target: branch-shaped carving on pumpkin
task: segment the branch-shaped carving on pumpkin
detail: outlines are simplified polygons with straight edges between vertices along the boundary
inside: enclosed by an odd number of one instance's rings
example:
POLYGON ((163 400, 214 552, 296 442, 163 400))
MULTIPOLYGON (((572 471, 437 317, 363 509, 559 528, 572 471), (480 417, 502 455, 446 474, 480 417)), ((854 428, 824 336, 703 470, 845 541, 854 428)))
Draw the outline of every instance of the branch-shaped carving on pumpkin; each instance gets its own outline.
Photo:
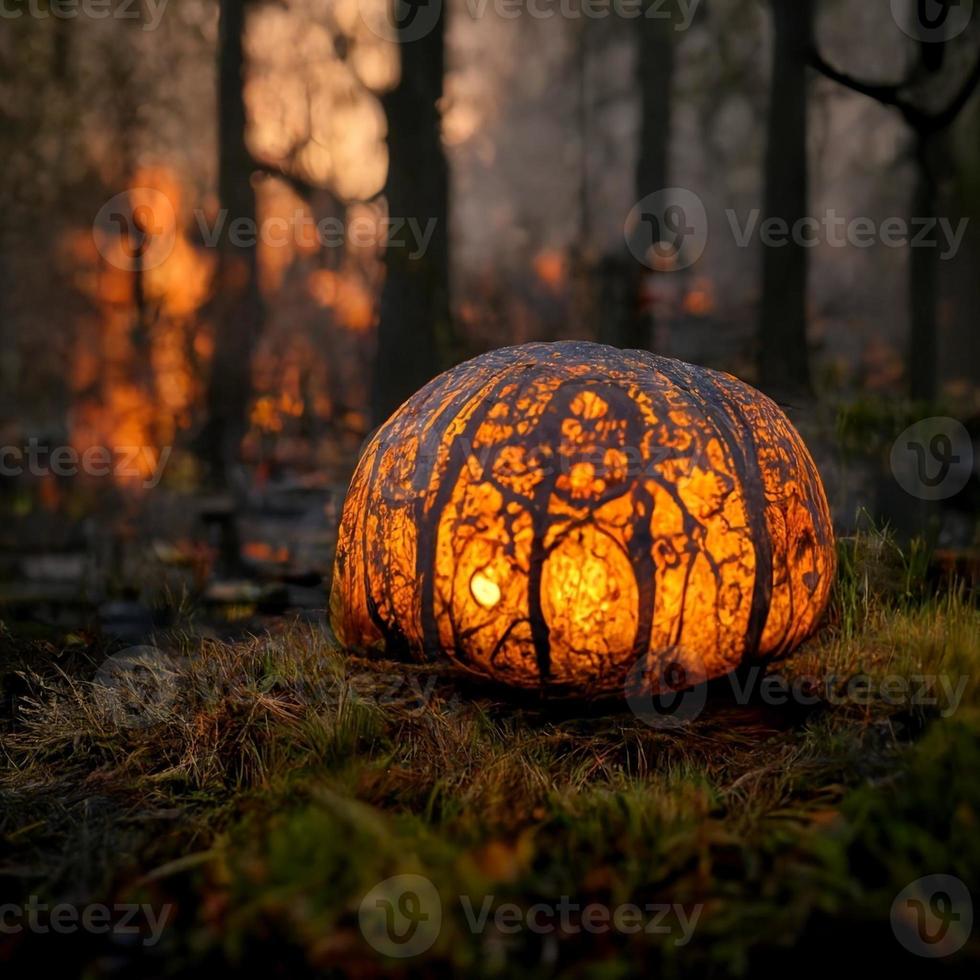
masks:
POLYGON ((493 351, 437 378, 406 403, 371 441, 352 483, 341 526, 331 605, 335 629, 348 643, 422 657, 444 655, 479 675, 556 694, 609 693, 621 688, 636 659, 649 655, 684 663, 688 678, 701 679, 727 672, 745 658, 783 651, 811 630, 825 603, 834 566, 829 512, 816 471, 794 429, 775 405, 734 378, 641 352, 566 342, 493 351))
MULTIPOLYGON (((523 570, 527 576, 527 615, 508 623, 502 638, 508 638, 518 625, 529 625, 540 677, 549 678, 549 625, 540 598, 553 590, 542 589, 542 576, 550 557, 572 533, 590 523, 589 511, 632 491, 647 495, 635 478, 624 483, 629 471, 626 450, 639 445, 642 429, 627 393, 616 386, 605 393, 616 403, 615 412, 590 386, 591 379, 573 375, 537 403, 545 406, 533 423, 523 424, 511 417, 510 403, 523 404, 526 391, 493 406, 474 437, 480 446, 463 446, 468 462, 479 467, 472 480, 477 487, 491 486, 505 506, 480 507, 456 513, 450 531, 452 538, 464 540, 476 532, 495 538, 512 565, 516 564, 514 515, 532 514, 531 558, 523 570), (557 514, 551 503, 559 500, 566 508, 557 514), (600 456, 601 471, 590 461, 600 456)), ((630 552, 609 534, 603 540, 621 549, 633 567, 637 583, 642 583, 638 616, 640 627, 634 647, 646 649, 652 612, 653 558, 650 548, 635 545, 648 539, 647 524, 640 524, 630 552)), ((452 612, 459 600, 454 589, 447 604, 456 645, 495 623, 491 614, 501 598, 499 581, 511 576, 495 574, 493 568, 475 570, 469 586, 475 601, 491 610, 483 619, 461 633, 452 612)), ((495 662, 503 645, 499 639, 490 652, 490 663, 495 662)), ((600 387, 608 388, 608 379, 600 379, 600 387)))

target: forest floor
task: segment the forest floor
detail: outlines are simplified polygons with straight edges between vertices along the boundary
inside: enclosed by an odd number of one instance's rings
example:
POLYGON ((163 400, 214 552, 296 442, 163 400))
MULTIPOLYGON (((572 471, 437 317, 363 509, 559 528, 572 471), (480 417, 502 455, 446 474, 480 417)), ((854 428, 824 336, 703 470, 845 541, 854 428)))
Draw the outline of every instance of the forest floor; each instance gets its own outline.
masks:
POLYGON ((77 634, 56 642, 6 637, 3 665, 0 893, 10 905, 0 938, 0 969, 38 973, 46 965, 93 977, 219 974, 238 968, 285 976, 328 973, 535 976, 728 976, 778 969, 800 976, 840 969, 944 966, 944 976, 973 970, 980 959, 980 938, 939 961, 917 957, 953 950, 969 930, 968 909, 955 894, 944 937, 933 944, 916 933, 916 905, 895 900, 916 879, 942 873, 980 890, 980 609, 963 588, 927 589, 912 554, 881 533, 844 541, 832 606, 823 629, 789 659, 769 668, 770 687, 750 676, 710 684, 702 710, 679 728, 621 704, 549 707, 463 684, 444 668, 355 659, 339 649, 322 623, 296 620, 234 643, 173 630, 159 637, 156 648, 107 659, 107 649, 77 634), (110 926, 69 927, 94 904, 107 906, 110 926))

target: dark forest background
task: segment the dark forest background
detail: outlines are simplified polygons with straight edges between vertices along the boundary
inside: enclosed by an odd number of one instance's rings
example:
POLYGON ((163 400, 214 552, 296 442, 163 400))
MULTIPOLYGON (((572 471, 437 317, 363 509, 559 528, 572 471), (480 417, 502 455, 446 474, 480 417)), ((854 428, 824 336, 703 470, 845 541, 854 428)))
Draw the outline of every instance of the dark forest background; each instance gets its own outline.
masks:
POLYGON ((804 431, 824 473, 840 529, 853 527, 862 513, 966 547, 976 531, 968 513, 950 516, 897 490, 886 460, 895 436, 918 418, 951 415, 976 436, 980 396, 980 225, 980 26, 970 4, 828 0, 712 0, 527 8, 465 0, 390 8, 381 0, 173 0, 68 17, 54 7, 10 1, 0 35, 0 151, 6 178, 0 191, 0 441, 12 454, 0 482, 6 578, 25 576, 25 555, 50 554, 38 575, 106 599, 114 581, 132 585, 130 543, 157 540, 159 553, 193 566, 199 579, 239 578, 269 564, 307 583, 328 575, 333 521, 360 444, 401 401, 439 371, 486 349, 535 340, 583 339, 643 348, 731 371, 779 399, 804 431), (51 450, 139 452, 136 464, 99 475, 50 466, 51 450), (811 240, 766 245, 767 220, 808 221, 811 240), (922 235, 923 248, 882 240, 895 223, 922 235), (829 218, 869 240, 832 241, 829 218), (239 221, 261 232, 254 242, 233 233, 239 221), (22 463, 31 445, 43 451, 36 467, 22 463), (318 241, 318 222, 340 231, 318 241))

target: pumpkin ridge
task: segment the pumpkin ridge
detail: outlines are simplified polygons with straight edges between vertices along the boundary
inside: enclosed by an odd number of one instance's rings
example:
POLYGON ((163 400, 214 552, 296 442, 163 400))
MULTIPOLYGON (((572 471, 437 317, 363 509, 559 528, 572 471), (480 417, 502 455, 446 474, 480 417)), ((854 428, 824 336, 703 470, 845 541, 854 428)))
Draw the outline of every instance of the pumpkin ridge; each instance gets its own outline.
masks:
MULTIPOLYGON (((733 436, 730 444, 737 447, 736 467, 746 491, 747 511, 752 528, 751 539, 755 549, 755 565, 752 598, 746 641, 745 653, 751 655, 757 654, 771 605, 773 568, 773 546, 766 513, 767 505, 755 434, 745 418, 733 417, 730 393, 721 388, 719 379, 709 375, 707 381, 719 395, 717 404, 731 422, 739 426, 745 444, 733 436)), ((726 429, 730 432, 729 423, 725 422, 726 429)))
MULTIPOLYGON (((550 501, 554 493, 558 477, 557 469, 552 465, 552 474, 536 487, 532 500, 532 525, 534 532, 532 540, 528 580, 528 615, 540 682, 544 686, 551 680, 550 628, 543 613, 541 591, 544 564, 551 550, 545 547, 544 539, 551 524, 550 501)), ((551 394, 533 431, 534 437, 548 436, 546 419, 558 417, 560 429, 561 412, 568 412, 571 403, 570 392, 571 387, 581 383, 583 379, 579 377, 569 377, 562 381, 551 394)))
MULTIPOLYGON (((546 548, 544 539, 552 523, 549 503, 556 489, 557 475, 554 471, 552 477, 540 484, 531 505, 535 516, 541 519, 535 523, 528 587, 529 617, 541 685, 548 684, 551 678, 550 628, 543 613, 541 598, 542 576, 544 564, 559 542, 558 539, 546 548)), ((629 398, 624 379, 586 374, 567 378, 556 388, 544 409, 540 421, 533 431, 536 438, 549 432, 541 432, 547 417, 551 426, 556 419, 560 425, 575 398, 590 390, 589 385, 598 382, 607 386, 606 398, 611 402, 608 391, 617 391, 627 403, 618 407, 635 413, 635 403, 629 398)), ((638 591, 636 634, 631 649, 646 652, 649 646, 655 596, 654 566, 651 548, 636 548, 634 536, 627 554, 638 591), (636 566, 644 560, 650 565, 650 574, 644 577, 636 566)), ((635 436, 644 422, 635 415, 624 420, 635 436)), ((653 516, 653 503, 651 498, 649 517, 641 526, 648 528, 653 516)), ((624 487, 616 496, 624 495, 631 490, 624 487)), ((631 485, 636 493, 637 483, 635 477, 631 485)), ((651 539, 648 531, 645 539, 651 539)))
MULTIPOLYGON (((746 493, 745 462, 734 434, 726 420, 727 412, 717 398, 712 398, 704 393, 693 383, 700 379, 708 379, 712 372, 673 359, 650 355, 654 371, 687 395, 690 409, 698 414, 702 423, 711 430, 724 445, 743 498, 746 517, 751 523, 750 502, 746 493)), ((710 565, 718 588, 722 587, 722 577, 707 548, 702 546, 700 553, 710 565)), ((675 636, 674 651, 678 648, 683 635, 684 611, 682 607, 675 636)), ((684 577, 688 581, 694 562, 693 558, 684 577)), ((694 523, 702 523, 691 518, 694 523)))
MULTIPOLYGON (((494 406, 494 398, 511 380, 512 371, 506 367, 489 381, 491 393, 468 419, 462 433, 452 439, 448 451, 445 470, 440 475, 440 482, 431 506, 427 509, 423 508, 416 545, 416 566, 420 576, 420 612, 424 652, 438 648, 438 627, 435 606, 435 571, 438 531, 444 510, 455 489, 460 474, 469 454, 467 447, 494 406), (454 454, 460 459, 455 463, 453 457, 457 444, 461 450, 454 454), (465 439, 467 444, 461 444, 459 439, 465 439)), ((437 463, 433 460, 433 470, 437 463)))
MULTIPOLYGON (((385 639, 386 646, 391 642, 397 649, 402 647, 404 642, 404 633, 388 623, 386 619, 381 616, 378 603, 374 596, 370 575, 370 563, 365 559, 364 564, 364 579, 365 595, 368 614, 385 639)), ((368 478, 368 487, 373 486, 376 481, 383 456, 383 445, 379 444, 372 463, 371 472, 368 478)), ((369 554, 367 542, 369 523, 366 515, 361 530, 362 545, 365 555, 369 554)))

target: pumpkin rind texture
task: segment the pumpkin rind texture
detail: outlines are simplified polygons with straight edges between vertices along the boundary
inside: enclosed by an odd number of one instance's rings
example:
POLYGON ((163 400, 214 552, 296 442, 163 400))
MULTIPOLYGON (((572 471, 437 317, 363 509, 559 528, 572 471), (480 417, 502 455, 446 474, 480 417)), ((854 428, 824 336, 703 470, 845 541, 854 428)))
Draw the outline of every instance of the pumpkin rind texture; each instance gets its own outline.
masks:
MULTIPOLYGON (((732 376, 648 353, 568 341, 498 349, 443 373, 414 395, 374 434, 358 463, 342 513, 331 594, 331 619, 339 640, 350 647, 425 660, 443 656, 481 677, 546 694, 593 697, 623 692, 638 662, 681 664, 690 683, 724 675, 748 659, 782 655, 813 631, 827 603, 836 562, 830 512, 816 467, 794 427, 774 402, 732 376)), ((666 688, 655 669, 644 672, 651 693, 666 688)))

